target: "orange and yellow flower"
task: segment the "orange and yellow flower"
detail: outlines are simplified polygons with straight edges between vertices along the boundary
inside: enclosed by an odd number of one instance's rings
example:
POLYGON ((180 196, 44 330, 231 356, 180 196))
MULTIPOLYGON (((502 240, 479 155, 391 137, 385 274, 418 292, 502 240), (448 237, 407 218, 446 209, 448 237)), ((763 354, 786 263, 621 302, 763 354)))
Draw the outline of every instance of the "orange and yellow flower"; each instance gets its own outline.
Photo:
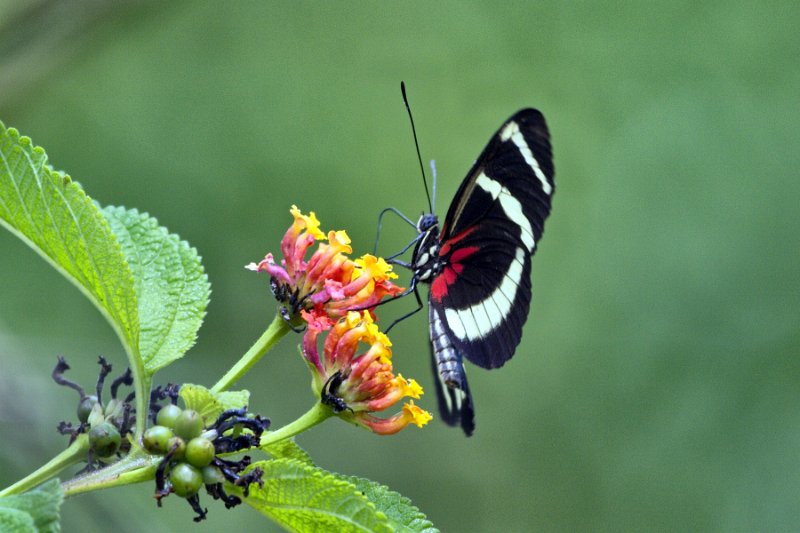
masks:
POLYGON ((278 264, 270 252, 261 262, 248 264, 247 269, 270 274, 273 294, 282 305, 281 314, 288 320, 296 318, 302 310, 304 319, 322 322, 344 316, 351 309, 372 309, 386 296, 393 296, 401 293, 403 289, 389 281, 397 277, 392 268, 385 260, 368 254, 354 260, 347 257, 352 251, 350 240, 345 231, 330 231, 326 236, 320 229, 320 223, 313 212, 304 216, 296 206, 292 206, 291 213, 294 217, 294 221, 285 234, 281 242, 282 258, 278 264), (318 247, 306 262, 307 252, 316 242, 325 240, 318 247))
POLYGON ((391 344, 387 336, 381 332, 368 312, 350 312, 333 324, 329 319, 316 320, 307 317, 308 329, 304 336, 302 350, 313 375, 313 387, 323 403, 329 405, 335 414, 379 434, 393 434, 412 423, 420 428, 433 418, 430 414, 410 401, 404 404, 400 412, 388 418, 375 417, 372 413, 386 410, 405 398, 419 399, 423 392, 421 386, 413 380, 393 374, 391 344), (319 350, 319 337, 325 329, 330 329, 322 344, 322 354, 319 350), (366 351, 362 350, 362 345, 367 345, 366 351))

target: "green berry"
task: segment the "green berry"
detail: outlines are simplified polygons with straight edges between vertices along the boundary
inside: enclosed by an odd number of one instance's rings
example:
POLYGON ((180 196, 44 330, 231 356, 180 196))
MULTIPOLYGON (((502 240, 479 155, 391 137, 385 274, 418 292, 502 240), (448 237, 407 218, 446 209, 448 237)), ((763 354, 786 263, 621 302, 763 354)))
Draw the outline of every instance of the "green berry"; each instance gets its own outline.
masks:
POLYGON ((143 436, 143 445, 146 450, 152 454, 163 455, 167 453, 170 449, 168 443, 174 436, 172 430, 167 427, 160 425, 156 425, 147 429, 143 436))
POLYGON ((188 442, 185 454, 186 460, 193 465, 199 468, 209 465, 215 456, 215 449, 213 443, 208 439, 200 437, 197 437, 188 442))
POLYGON ((183 438, 188 441, 195 437, 199 436, 203 429, 203 421, 201 416, 195 410, 188 409, 181 412, 179 416, 175 420, 174 430, 175 434, 183 438))
POLYGON ((186 498, 195 495, 199 490, 203 483, 203 475, 198 469, 186 463, 179 463, 172 468, 170 475, 170 481, 174 491, 178 496, 186 498))
POLYGON ((121 437, 119 431, 110 422, 105 422, 93 427, 89 432, 89 439, 90 447, 97 456, 103 458, 112 456, 119 448, 121 441, 121 437))
POLYGON ((205 485, 214 485, 219 483, 223 483, 225 479, 222 473, 216 466, 212 465, 208 465, 202 468, 203 481, 205 485))
POLYGON ((80 422, 84 423, 88 421, 89 416, 91 413, 94 405, 98 403, 98 400, 96 396, 87 396, 82 398, 78 406, 77 411, 77 416, 80 422))
POLYGON ((104 414, 106 415, 106 419, 114 424, 118 428, 122 426, 125 420, 125 404, 121 401, 117 399, 111 399, 106 405, 104 409, 104 414))
POLYGON ((173 404, 168 404, 162 408, 161 408, 157 415, 156 422, 160 425, 174 429, 176 420, 183 411, 181 408, 173 404))
POLYGON ((168 451, 172 451, 172 459, 183 459, 186 449, 186 442, 182 438, 177 436, 173 436, 167 443, 168 451))

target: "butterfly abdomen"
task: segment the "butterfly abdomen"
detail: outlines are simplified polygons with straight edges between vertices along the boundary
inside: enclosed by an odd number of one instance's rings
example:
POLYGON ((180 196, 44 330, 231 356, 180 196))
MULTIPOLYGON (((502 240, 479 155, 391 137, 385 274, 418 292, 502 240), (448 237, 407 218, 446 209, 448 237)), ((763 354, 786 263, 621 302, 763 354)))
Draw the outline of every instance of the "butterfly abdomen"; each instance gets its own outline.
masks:
POLYGON ((438 374, 446 385, 451 388, 463 388, 466 381, 462 360, 462 358, 456 350, 449 338, 444 328, 442 321, 434 307, 429 307, 430 329, 430 337, 433 348, 433 353, 436 363, 438 374))
POLYGON ((436 388, 441 417, 446 423, 451 425, 460 424, 465 433, 469 436, 474 430, 474 410, 462 358, 452 343, 446 331, 441 318, 434 306, 429 306, 430 337, 433 354, 434 373, 438 379, 436 388))

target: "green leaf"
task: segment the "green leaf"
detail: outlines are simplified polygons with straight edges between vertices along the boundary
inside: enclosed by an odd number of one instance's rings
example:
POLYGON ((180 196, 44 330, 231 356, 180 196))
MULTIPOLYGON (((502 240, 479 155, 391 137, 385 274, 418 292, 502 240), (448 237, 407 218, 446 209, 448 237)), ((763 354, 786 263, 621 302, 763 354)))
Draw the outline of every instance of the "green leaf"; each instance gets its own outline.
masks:
POLYGON ((270 454, 273 458, 280 459, 294 459, 311 466, 315 466, 309 454, 295 442, 294 438, 288 438, 266 446, 261 447, 262 450, 270 454))
MULTIPOLYGON (((323 470, 293 459, 274 459, 253 464, 248 470, 259 466, 263 471, 263 487, 254 484, 250 486, 249 496, 242 500, 290 531, 384 532, 391 532, 392 528, 387 519, 353 484, 323 470)), ((229 491, 241 493, 239 488, 229 485, 229 491)))
POLYGON ((196 250, 158 224, 156 219, 132 209, 108 206, 103 211, 124 252, 135 280, 140 326, 139 348, 146 372, 150 375, 184 355, 195 342, 198 329, 202 323, 209 297, 210 286, 196 250))
POLYGON ((249 401, 249 391, 244 390, 240 391, 231 391, 215 393, 200 385, 190 384, 185 384, 180 387, 179 395, 183 400, 187 409, 192 409, 198 412, 202 416, 205 427, 214 423, 222 412, 229 409, 238 409, 247 406, 249 401))
POLYGON ((238 391, 225 391, 213 393, 220 404, 224 410, 234 409, 238 409, 249 405, 250 392, 247 390, 242 390, 238 391))
POLYGON ((38 533, 32 516, 28 513, 14 509, 0 507, 0 532, 7 533, 38 533))
POLYGON ((0 531, 21 532, 33 531, 41 533, 60 532, 59 515, 60 506, 63 501, 63 493, 58 479, 53 479, 36 489, 23 494, 0 498, 0 531))
POLYGON ((398 532, 435 533, 439 531, 426 517, 408 498, 392 490, 385 486, 367 479, 349 476, 345 477, 339 477, 353 484, 381 511, 386 515, 394 531, 398 532))
POLYGON ((30 139, 22 136, 13 128, 7 129, 0 121, 0 223, 21 239, 50 263, 86 295, 108 320, 125 346, 135 377, 141 373, 141 363, 137 358, 139 351, 139 324, 137 302, 133 276, 120 247, 106 220, 96 205, 69 176, 54 170, 47 164, 47 156, 42 148, 34 147, 30 139))

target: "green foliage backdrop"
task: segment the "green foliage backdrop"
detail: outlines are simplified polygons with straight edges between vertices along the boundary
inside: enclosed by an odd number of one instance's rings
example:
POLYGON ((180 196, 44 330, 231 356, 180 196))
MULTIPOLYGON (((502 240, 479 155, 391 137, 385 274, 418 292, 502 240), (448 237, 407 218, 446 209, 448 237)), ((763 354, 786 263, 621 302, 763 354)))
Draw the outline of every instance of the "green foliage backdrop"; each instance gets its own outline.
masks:
MULTIPOLYGON (((411 498, 442 531, 707 530, 787 530, 800 524, 800 369, 799 180, 797 32, 800 10, 793 2, 461 3, 132 3, 74 2, 64 4, 0 1, 0 118, 46 148, 52 164, 68 173, 102 204, 126 205, 148 213, 199 250, 212 285, 212 300, 196 347, 158 377, 210 384, 258 337, 275 312, 265 280, 242 268, 277 247, 292 203, 317 213, 326 228, 347 228, 359 253, 371 249, 378 210, 391 204, 414 216, 426 206, 398 82, 408 83, 424 157, 438 162, 440 215, 472 161, 501 121, 522 106, 539 107, 551 125, 559 186, 545 238, 534 262, 534 303, 522 343, 508 367, 492 373, 470 368, 477 409, 477 432, 471 440, 437 422, 385 439, 330 421, 300 439, 321 467, 376 480, 411 498)), ((72 396, 48 382, 57 355, 65 355, 81 381, 91 383, 100 353, 122 368, 127 361, 112 330, 77 290, 10 234, 1 232, 0 254, 0 486, 5 486, 44 462, 66 444, 53 428, 71 415, 72 396)), ((71 499, 63 506, 64 530, 142 531, 143 521, 159 520, 150 530, 274 527, 249 508, 227 512, 211 502, 209 520, 195 527, 188 506, 174 499, 157 510, 148 485, 71 499)), ((282 425, 303 413, 313 401, 294 338, 282 342, 241 385, 252 392, 252 408, 282 425)), ((435 410, 422 313, 392 330, 397 369, 427 387, 422 406, 435 410)), ((381 249, 395 251, 412 236, 411 229, 394 220, 387 224, 381 249)), ((410 300, 395 307, 398 316, 414 304, 410 300)))

